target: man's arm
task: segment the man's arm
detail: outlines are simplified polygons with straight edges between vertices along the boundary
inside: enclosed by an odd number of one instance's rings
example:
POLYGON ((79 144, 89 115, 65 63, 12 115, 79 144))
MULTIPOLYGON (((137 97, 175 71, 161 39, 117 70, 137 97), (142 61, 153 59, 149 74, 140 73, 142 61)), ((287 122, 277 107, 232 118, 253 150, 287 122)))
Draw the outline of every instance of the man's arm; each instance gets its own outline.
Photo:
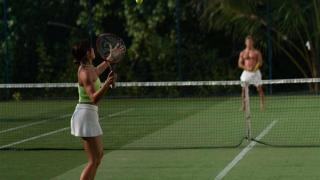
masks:
POLYGON ((262 55, 260 51, 257 51, 258 55, 258 60, 259 68, 261 68, 263 64, 263 60, 262 55))
POLYGON ((245 68, 244 63, 244 59, 242 57, 243 52, 241 52, 239 56, 238 65, 239 68, 244 70, 245 68))

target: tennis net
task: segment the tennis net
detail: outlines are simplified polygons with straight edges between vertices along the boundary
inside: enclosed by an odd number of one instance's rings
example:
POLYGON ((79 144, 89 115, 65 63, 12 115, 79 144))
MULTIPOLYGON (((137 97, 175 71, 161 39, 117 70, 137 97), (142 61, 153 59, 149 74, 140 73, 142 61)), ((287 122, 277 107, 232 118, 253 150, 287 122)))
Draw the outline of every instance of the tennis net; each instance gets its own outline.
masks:
MULTIPOLYGON (((285 79, 281 80, 264 80, 263 84, 266 95, 264 112, 260 110, 259 97, 254 87, 250 87, 247 100, 250 111, 241 112, 241 81, 210 81, 166 82, 119 82, 116 89, 111 89, 99 104, 100 123, 104 132, 103 139, 104 149, 162 149, 239 147, 247 139, 273 146, 320 146, 320 106, 318 88, 320 79, 285 79)), ((44 84, 0 84, 0 150, 39 149, 82 149, 79 139, 70 135, 70 119, 77 103, 77 83, 46 83, 44 84)))

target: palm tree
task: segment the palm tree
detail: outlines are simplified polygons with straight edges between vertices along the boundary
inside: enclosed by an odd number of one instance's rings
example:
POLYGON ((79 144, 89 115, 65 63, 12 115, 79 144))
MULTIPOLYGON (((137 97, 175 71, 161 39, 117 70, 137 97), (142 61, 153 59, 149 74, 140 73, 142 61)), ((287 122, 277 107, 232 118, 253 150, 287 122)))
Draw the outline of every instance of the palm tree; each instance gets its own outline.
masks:
POLYGON ((218 0, 194 0, 193 3, 201 15, 200 22, 210 30, 224 30, 226 34, 236 38, 243 37, 248 34, 253 34, 259 42, 260 47, 266 47, 265 41, 267 34, 267 28, 271 28, 273 45, 275 51, 284 53, 288 58, 298 69, 302 73, 303 77, 310 77, 314 78, 319 77, 319 67, 320 29, 320 0, 312 0, 310 1, 298 0, 218 0), (268 5, 270 10, 268 15, 267 9, 268 5))

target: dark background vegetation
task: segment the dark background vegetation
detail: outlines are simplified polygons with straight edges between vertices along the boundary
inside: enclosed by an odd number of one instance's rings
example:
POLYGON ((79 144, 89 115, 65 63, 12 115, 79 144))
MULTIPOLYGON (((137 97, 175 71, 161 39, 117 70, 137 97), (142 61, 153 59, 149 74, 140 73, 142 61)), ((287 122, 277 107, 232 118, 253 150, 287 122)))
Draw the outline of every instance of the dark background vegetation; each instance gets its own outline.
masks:
MULTIPOLYGON (((237 67, 238 53, 244 48, 243 39, 247 34, 251 34, 255 37, 257 47, 263 52, 265 63, 262 70, 265 80, 270 78, 269 71, 272 67, 272 78, 294 78, 319 77, 319 34, 320 30, 319 1, 287 0, 280 1, 266 0, 193 0, 166 0, 162 1, 144 0, 143 5, 137 5, 134 0, 92 0, 92 18, 93 32, 95 36, 104 32, 110 32, 121 36, 126 43, 128 51, 126 58, 117 67, 120 81, 165 81, 188 80, 238 80, 241 72, 237 67), (268 61, 268 48, 273 50, 271 67, 268 61), (304 46, 308 40, 311 44, 311 51, 304 46), (268 37, 271 43, 268 47, 268 37), (177 42, 181 43, 180 49, 177 42)), ((7 1, 8 31, 5 31, 6 24, 3 17, 1 20, 0 83, 34 83, 57 82, 76 82, 76 68, 73 63, 70 51, 73 44, 82 39, 88 38, 89 11, 88 0, 54 0, 49 1, 33 0, 7 1), (6 54, 6 44, 9 50, 6 54)), ((4 17, 4 1, 1 0, 1 16, 4 17)), ((97 57, 96 63, 102 61, 97 57)))

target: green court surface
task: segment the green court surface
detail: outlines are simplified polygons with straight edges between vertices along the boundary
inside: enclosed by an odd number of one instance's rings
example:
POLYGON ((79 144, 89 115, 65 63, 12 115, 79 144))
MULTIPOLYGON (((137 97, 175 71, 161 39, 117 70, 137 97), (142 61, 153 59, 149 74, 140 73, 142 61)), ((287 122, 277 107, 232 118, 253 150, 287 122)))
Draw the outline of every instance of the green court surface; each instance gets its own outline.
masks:
MULTIPOLYGON (((97 179, 113 179, 117 180, 136 179, 201 179, 212 179, 240 152, 240 148, 233 149, 228 148, 226 149, 179 150, 138 150, 106 152, 103 162, 97 174, 97 179)), ((225 179, 311 179, 317 179, 320 175, 318 168, 320 153, 319 148, 276 148, 256 147, 242 160, 232 169, 225 179)), ((84 152, 72 151, 27 151, 25 152, 1 152, 0 158, 1 162, 0 169, 2 179, 63 179, 67 180, 78 179, 85 162, 84 152)))
MULTIPOLYGON (((144 99, 122 99, 106 100, 100 104, 99 108, 104 135, 105 155, 101 166, 97 174, 97 179, 133 180, 166 179, 214 179, 243 149, 247 148, 248 143, 245 139, 241 145, 237 146, 245 136, 245 125, 244 114, 239 111, 240 102, 238 97, 218 97, 214 98, 144 99)), ((0 150, 0 179, 77 179, 86 161, 85 153, 81 150, 71 150, 81 148, 80 140, 70 135, 69 123, 76 101, 42 101, 0 102, 0 148, 13 148, 17 150, 0 150), (51 150, 40 150, 46 148, 51 150)), ((320 146, 319 117, 320 117, 318 96, 304 96, 271 96, 267 98, 265 112, 260 112, 258 106, 258 98, 251 97, 253 137, 261 137, 261 141, 280 147, 274 147, 257 144, 244 155, 223 178, 225 179, 318 179, 320 174, 317 169, 320 158, 320 149, 315 146, 320 146), (274 124, 269 130, 265 131, 273 122, 274 124), (300 147, 286 147, 284 146, 302 146, 300 147)))

